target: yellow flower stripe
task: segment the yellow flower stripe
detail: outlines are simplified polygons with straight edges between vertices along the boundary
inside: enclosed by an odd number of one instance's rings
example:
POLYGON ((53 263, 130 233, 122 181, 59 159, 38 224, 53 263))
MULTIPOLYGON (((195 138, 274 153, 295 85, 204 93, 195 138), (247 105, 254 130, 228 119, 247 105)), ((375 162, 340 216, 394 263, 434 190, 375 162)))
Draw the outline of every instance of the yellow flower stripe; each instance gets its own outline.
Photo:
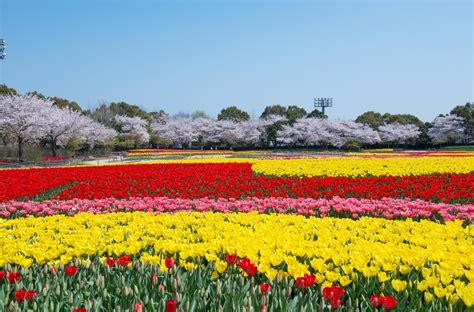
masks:
POLYGON ((348 158, 330 158, 308 159, 274 160, 258 161, 252 166, 253 171, 259 174, 282 176, 348 176, 352 177, 367 176, 394 176, 425 175, 437 173, 468 173, 474 171, 474 157, 427 157, 405 158, 348 158))
POLYGON ((85 213, 71 217, 61 216, 0 220, 0 266, 10 263, 27 267, 34 263, 65 264, 78 257, 85 260, 94 255, 104 256, 135 255, 144 262, 163 266, 163 257, 171 254, 181 266, 191 269, 204 259, 215 262, 217 272, 223 272, 226 267, 221 253, 236 253, 241 257, 249 257, 267 277, 274 278, 278 274, 298 277, 311 271, 315 273, 318 283, 329 284, 338 282, 342 285, 356 283, 359 277, 373 278, 382 283, 390 283, 395 290, 402 291, 407 288, 422 292, 432 288, 436 296, 455 301, 461 298, 468 306, 474 304, 474 225, 463 227, 461 222, 448 222, 444 225, 426 221, 398 221, 374 218, 363 218, 358 220, 331 218, 310 218, 288 215, 196 213, 159 214, 136 212, 96 215, 85 213), (416 269, 422 276, 419 280, 412 273, 416 269), (287 264, 284 270, 282 264, 287 264))
POLYGON ((129 164, 188 164, 209 163, 254 163, 260 160, 253 158, 224 157, 226 158, 220 157, 207 157, 205 158, 188 158, 184 159, 166 160, 156 160, 144 161, 132 162, 129 164))

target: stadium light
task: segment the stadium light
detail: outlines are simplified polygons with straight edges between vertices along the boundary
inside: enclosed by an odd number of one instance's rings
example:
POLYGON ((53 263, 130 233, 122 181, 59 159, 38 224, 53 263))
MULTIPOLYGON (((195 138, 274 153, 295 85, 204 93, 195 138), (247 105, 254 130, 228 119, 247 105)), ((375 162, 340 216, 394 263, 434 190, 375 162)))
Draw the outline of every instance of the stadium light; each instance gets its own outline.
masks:
POLYGON ((4 53, 6 47, 5 40, 6 39, 0 39, 0 59, 4 59, 6 55, 5 51, 4 53))
POLYGON ((328 107, 332 107, 333 105, 333 98, 315 98, 314 101, 314 107, 317 108, 319 107, 322 108, 322 114, 325 115, 325 108, 328 107))

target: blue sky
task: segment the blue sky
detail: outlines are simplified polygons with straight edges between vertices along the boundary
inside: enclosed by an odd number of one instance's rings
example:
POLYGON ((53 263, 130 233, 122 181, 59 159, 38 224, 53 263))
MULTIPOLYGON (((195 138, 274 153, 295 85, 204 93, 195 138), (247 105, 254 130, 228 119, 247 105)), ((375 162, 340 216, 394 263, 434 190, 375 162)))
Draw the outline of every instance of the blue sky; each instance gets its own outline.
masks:
POLYGON ((311 111, 314 97, 334 97, 334 107, 328 110, 330 118, 354 118, 362 112, 370 110, 395 113, 412 113, 427 121, 441 113, 447 113, 452 107, 473 100, 473 14, 473 1, 264 1, 164 1, 124 0, 94 1, 0 0, 0 37, 7 39, 7 58, 0 62, 0 81, 22 92, 36 90, 48 96, 59 96, 76 101, 86 108, 94 108, 99 101, 124 101, 141 106, 149 111, 163 109, 169 113, 191 112, 199 108, 214 116, 223 107, 235 105, 258 117, 265 106, 270 104, 299 105, 311 111))

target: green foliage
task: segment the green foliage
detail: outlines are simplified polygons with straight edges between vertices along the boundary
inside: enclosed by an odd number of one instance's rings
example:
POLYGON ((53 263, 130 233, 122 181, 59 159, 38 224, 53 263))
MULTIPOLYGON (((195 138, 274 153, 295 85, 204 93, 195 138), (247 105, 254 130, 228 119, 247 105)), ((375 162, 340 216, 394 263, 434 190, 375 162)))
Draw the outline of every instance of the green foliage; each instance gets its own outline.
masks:
POLYGON ((17 91, 15 89, 11 88, 4 84, 0 84, 0 96, 11 95, 17 95, 17 91))
POLYGON ((135 137, 135 136, 127 134, 120 134, 122 135, 118 135, 114 142, 114 145, 117 150, 127 150, 131 149, 136 148, 138 147, 137 142, 140 140, 135 137))
POLYGON ((173 144, 173 142, 167 139, 162 138, 158 135, 156 135, 152 134, 150 137, 150 143, 154 148, 161 147, 171 147, 173 144))
POLYGON ((68 108, 74 111, 82 112, 82 110, 79 104, 73 101, 69 101, 69 100, 57 97, 51 97, 50 100, 52 100, 54 105, 60 108, 68 108))
POLYGON ((129 104, 128 103, 121 101, 123 102, 113 102, 109 104, 108 108, 113 114, 114 115, 124 115, 130 117, 139 117, 148 121, 151 121, 152 117, 151 115, 144 110, 139 107, 140 106, 129 104))
POLYGON ((288 121, 282 120, 274 123, 273 124, 266 127, 266 137, 267 145, 275 147, 277 143, 276 139, 278 131, 282 130, 284 125, 288 124, 288 121))
POLYGON ((404 125, 409 124, 413 124, 417 126, 422 130, 425 126, 424 122, 422 121, 417 117, 413 115, 409 114, 395 114, 385 113, 383 116, 385 123, 389 124, 396 123, 404 125))
POLYGON ((275 115, 280 116, 287 118, 290 123, 290 124, 299 119, 303 118, 307 116, 307 111, 303 108, 295 105, 291 105, 287 107, 277 104, 276 105, 266 106, 260 117, 261 118, 265 118, 271 115, 275 115))
POLYGON ((307 111, 303 108, 299 107, 295 105, 289 105, 286 112, 286 117, 288 120, 290 124, 292 124, 298 119, 299 119, 303 118, 307 116, 307 111))
POLYGON ((474 151, 474 145, 465 145, 463 146, 447 146, 441 147, 441 150, 452 151, 474 151))
POLYGON ((260 117, 261 118, 265 118, 271 115, 276 115, 286 117, 287 115, 287 108, 281 105, 277 104, 276 105, 266 106, 260 117))
MULTIPOLYGON (((259 275, 252 277, 243 277, 235 266, 228 268, 216 278, 212 278, 211 274, 215 269, 214 263, 203 263, 196 269, 187 271, 179 266, 163 272, 160 267, 141 263, 134 258, 129 266, 123 267, 117 264, 111 267, 101 263, 98 256, 94 255, 83 265, 76 260, 70 263, 79 269, 72 277, 65 274, 65 265, 59 265, 54 274, 51 267, 47 265, 42 266, 35 264, 31 268, 14 268, 7 265, 0 269, 9 272, 15 269, 19 271, 22 277, 20 282, 13 284, 7 283, 6 278, 1 282, 0 293, 0 311, 70 311, 78 307, 84 307, 89 311, 132 311, 134 303, 143 303, 143 311, 165 311, 165 302, 170 299, 177 300, 177 311, 183 310, 189 312, 208 311, 212 312, 249 311, 260 311, 261 304, 265 303, 267 311, 301 311, 305 312, 320 311, 376 311, 370 305, 370 296, 374 294, 393 295, 398 302, 398 306, 393 311, 465 311, 466 307, 460 299, 455 303, 448 303, 446 299, 438 299, 435 295, 430 303, 424 303, 423 293, 416 290, 416 284, 404 291, 399 293, 394 290, 390 283, 380 284, 376 278, 365 278, 360 274, 358 278, 344 288, 345 294, 341 296, 342 304, 339 309, 331 309, 329 301, 324 301, 321 285, 316 284, 304 289, 297 288, 294 279, 287 277, 279 277, 273 280, 269 280, 259 275), (34 300, 17 303, 13 294, 18 288, 37 292, 34 300), (262 295, 259 286, 262 282, 268 283, 271 287, 267 293, 262 295), (153 273, 156 281, 149 281, 153 273)), ((411 279, 418 279, 421 273, 413 270, 402 278, 411 279)), ((303 256, 301 261, 308 261, 303 256)))
POLYGON ((344 144, 343 149, 347 151, 360 151, 361 147, 361 144, 358 142, 354 140, 349 140, 344 144))
POLYGON ((78 182, 75 182, 68 184, 47 190, 42 193, 35 196, 30 199, 30 201, 35 201, 39 202, 47 200, 52 200, 54 196, 58 195, 59 194, 64 190, 68 188, 72 187, 77 184, 78 184, 78 182))
POLYGON ((236 122, 246 121, 250 119, 250 115, 246 112, 237 108, 236 106, 231 106, 221 110, 217 118, 219 120, 228 120, 236 122))
POLYGON ((27 92, 27 95, 35 96, 40 99, 44 100, 48 98, 47 97, 41 93, 37 91, 30 91, 32 92, 27 92))
POLYGON ((73 153, 80 151, 84 146, 84 140, 77 138, 70 138, 66 143, 65 148, 69 151, 73 153))
POLYGON ((310 112, 307 116, 307 118, 327 118, 327 115, 325 115, 320 111, 318 109, 314 109, 314 110, 310 112))
POLYGON ((266 128, 266 140, 268 146, 276 146, 276 137, 278 131, 282 130, 283 126, 285 125, 294 123, 297 119, 304 118, 307 114, 305 109, 294 105, 287 107, 277 104, 266 107, 260 117, 261 118, 265 118, 269 116, 274 115, 285 117, 288 120, 279 121, 271 125, 266 128))
POLYGON ((384 125, 384 119, 380 113, 372 111, 369 111, 364 113, 357 117, 355 121, 358 123, 366 124, 370 126, 372 129, 377 130, 379 127, 384 125))

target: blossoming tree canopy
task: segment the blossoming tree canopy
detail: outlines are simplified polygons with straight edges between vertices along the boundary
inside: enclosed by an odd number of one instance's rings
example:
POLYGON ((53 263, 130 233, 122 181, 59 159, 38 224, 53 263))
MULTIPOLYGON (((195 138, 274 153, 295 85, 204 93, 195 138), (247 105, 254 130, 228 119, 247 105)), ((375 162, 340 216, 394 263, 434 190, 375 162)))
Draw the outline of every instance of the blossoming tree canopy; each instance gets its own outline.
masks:
POLYGON ((53 156, 56 156, 56 150, 57 146, 64 146, 68 140, 75 138, 87 142, 92 148, 96 142, 104 142, 111 139, 116 135, 115 131, 109 129, 94 121, 89 117, 84 115, 80 112, 67 107, 61 108, 55 106, 51 100, 46 98, 41 98, 33 94, 27 95, 14 95, 0 96, 0 133, 7 138, 18 143, 18 158, 20 162, 24 162, 24 143, 33 143, 43 139, 50 143, 53 156))

